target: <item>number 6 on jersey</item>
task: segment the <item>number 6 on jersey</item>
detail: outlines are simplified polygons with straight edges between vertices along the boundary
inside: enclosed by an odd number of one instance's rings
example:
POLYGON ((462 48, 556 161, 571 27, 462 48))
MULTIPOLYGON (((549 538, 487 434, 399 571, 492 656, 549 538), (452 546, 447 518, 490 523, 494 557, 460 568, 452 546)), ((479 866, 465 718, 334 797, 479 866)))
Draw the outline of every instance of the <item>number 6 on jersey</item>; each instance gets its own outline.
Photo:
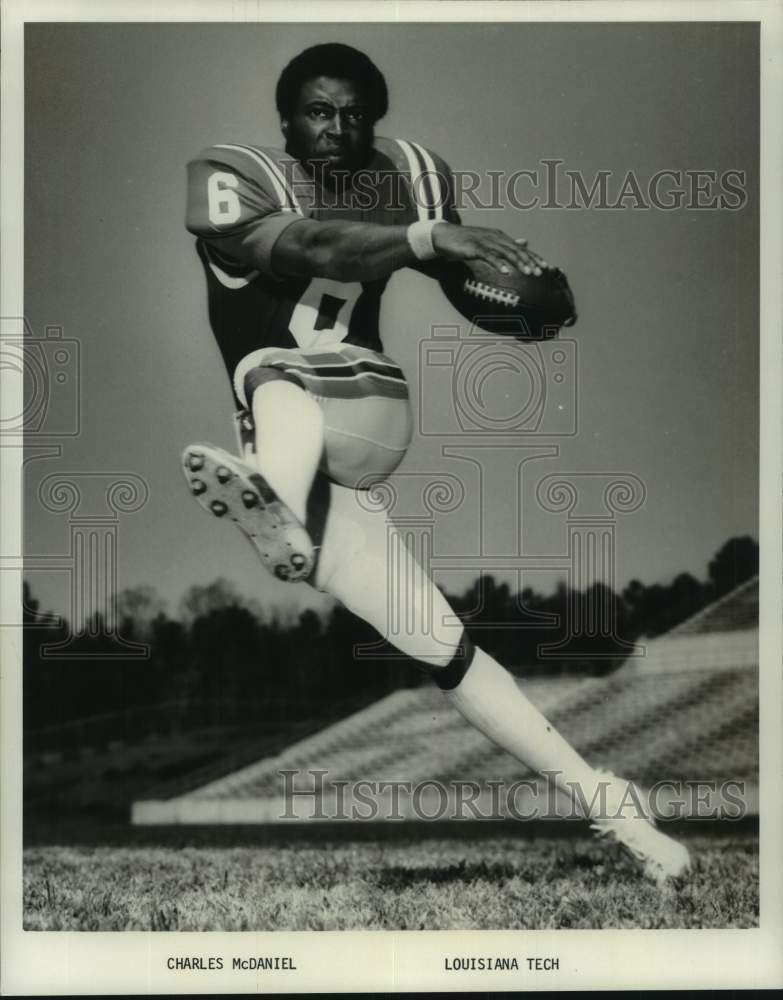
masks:
POLYGON ((209 221, 214 225, 225 225, 233 223, 239 220, 241 213, 241 206, 239 198, 235 190, 239 184, 237 177, 232 173, 223 171, 217 171, 210 174, 207 184, 209 221))

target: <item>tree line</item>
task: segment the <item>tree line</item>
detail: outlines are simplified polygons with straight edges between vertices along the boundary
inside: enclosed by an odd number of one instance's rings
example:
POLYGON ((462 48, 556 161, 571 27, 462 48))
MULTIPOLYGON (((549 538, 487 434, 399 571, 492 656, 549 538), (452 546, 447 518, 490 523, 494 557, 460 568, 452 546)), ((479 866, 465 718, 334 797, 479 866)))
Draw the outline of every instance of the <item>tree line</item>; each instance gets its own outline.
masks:
MULTIPOLYGON (((25 582, 24 607, 24 724, 27 732, 91 717, 122 713, 129 736, 157 714, 159 725, 232 724, 266 718, 298 720, 344 703, 348 711, 401 687, 425 682, 420 670, 380 639, 375 631, 336 603, 324 616, 308 608, 291 621, 244 598, 229 581, 219 579, 209 585, 190 587, 173 617, 153 587, 134 587, 117 595, 119 634, 125 642, 139 643, 145 655, 131 658, 127 647, 96 621, 88 631, 72 636, 67 620, 53 626, 25 582), (51 646, 68 641, 68 659, 60 659, 51 646), (373 647, 359 656, 359 647, 373 647)), ((704 581, 682 572, 669 583, 647 585, 634 579, 618 594, 598 583, 582 594, 561 585, 547 596, 526 587, 518 593, 484 575, 463 593, 447 595, 472 638, 518 675, 572 671, 603 673, 621 664, 630 643, 662 634, 758 572, 758 544, 748 536, 729 539, 710 561, 704 581), (569 645, 567 630, 574 615, 583 622, 598 607, 610 610, 611 631, 579 635, 569 645)))

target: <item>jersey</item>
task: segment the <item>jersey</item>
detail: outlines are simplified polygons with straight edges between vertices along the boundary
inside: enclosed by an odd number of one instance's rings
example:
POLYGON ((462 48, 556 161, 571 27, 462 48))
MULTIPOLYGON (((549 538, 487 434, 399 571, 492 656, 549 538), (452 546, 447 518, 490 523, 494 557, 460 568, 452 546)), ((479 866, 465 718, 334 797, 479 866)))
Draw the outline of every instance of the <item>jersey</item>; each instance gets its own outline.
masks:
POLYGON ((413 142, 376 137, 369 164, 337 189, 319 184, 300 163, 280 149, 234 143, 211 146, 188 164, 187 229, 197 237, 196 246, 206 276, 210 322, 230 378, 241 359, 251 352, 267 347, 310 349, 345 342, 383 352, 379 325, 381 297, 389 278, 367 282, 341 282, 324 278, 295 278, 275 274, 271 258, 275 241, 288 226, 302 219, 356 221, 405 227, 418 219, 457 220, 450 169, 439 157, 413 142), (245 241, 253 234, 253 265, 248 263, 245 241))

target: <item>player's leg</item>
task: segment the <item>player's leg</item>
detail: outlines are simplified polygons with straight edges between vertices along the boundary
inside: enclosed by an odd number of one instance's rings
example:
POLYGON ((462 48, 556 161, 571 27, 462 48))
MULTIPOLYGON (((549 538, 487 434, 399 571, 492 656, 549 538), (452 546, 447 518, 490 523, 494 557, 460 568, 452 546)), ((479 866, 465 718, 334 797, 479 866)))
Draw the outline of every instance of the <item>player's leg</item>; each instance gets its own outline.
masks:
POLYGON ((252 395, 251 407, 255 432, 254 458, 258 470, 300 522, 305 523, 308 497, 324 450, 324 424, 323 413, 317 402, 301 386, 290 380, 280 377, 260 381, 252 395))
POLYGON ((689 862, 687 850, 659 832, 638 808, 639 798, 628 794, 627 784, 591 767, 530 701, 512 677, 490 654, 471 644, 445 598, 405 547, 396 529, 380 514, 373 514, 360 497, 333 487, 331 507, 315 582, 373 627, 385 638, 428 671, 448 699, 466 720, 522 763, 539 772, 546 772, 567 795, 581 794, 575 800, 600 833, 612 835, 644 862, 647 873, 658 881, 685 871, 689 862))
POLYGON ((684 846, 660 832, 645 807, 640 793, 627 782, 606 771, 592 768, 529 701, 511 676, 487 653, 477 648, 472 663, 459 684, 444 693, 465 718, 496 743, 533 769, 553 777, 558 787, 570 796, 597 833, 615 840, 644 865, 645 873, 661 885, 669 878, 683 875, 690 866, 689 853, 684 846))
POLYGON ((371 512, 368 502, 338 487, 332 489, 331 506, 316 576, 317 586, 334 596, 359 617, 371 624, 383 637, 422 666, 466 719, 522 762, 538 771, 559 771, 564 781, 578 782, 587 792, 593 792, 597 774, 521 692, 511 675, 486 652, 471 645, 458 618, 439 589, 407 549, 397 529, 380 513, 371 512))
POLYGON ((299 521, 304 524, 309 493, 324 452, 324 422, 322 409, 308 388, 307 380, 315 365, 307 362, 305 352, 285 349, 267 348, 252 353, 244 358, 236 368, 233 379, 235 394, 245 407, 249 418, 249 434, 246 439, 252 445, 244 452, 269 485, 299 521))
MULTIPOLYGON (((396 467, 410 438, 406 392, 399 371, 387 360, 345 345, 333 363, 333 378, 316 383, 324 416, 324 454, 322 463, 334 480, 352 488, 330 485, 329 507, 314 583, 334 596, 399 649, 427 669, 453 706, 473 725, 526 766, 550 775, 569 796, 578 788, 587 813, 601 832, 613 835, 643 859, 650 874, 657 878, 679 873, 688 865, 687 851, 657 831, 642 814, 617 813, 624 796, 624 783, 610 782, 603 798, 600 793, 607 775, 592 768, 532 704, 508 672, 484 650, 474 649, 445 598, 408 550, 398 530, 373 505, 371 494, 354 488, 367 483, 368 473, 382 478, 396 467), (377 379, 358 376, 362 372, 375 372, 377 379)), ((330 359, 321 359, 319 370, 322 374, 330 359)))
POLYGON ((184 449, 183 467, 193 495, 204 509, 236 524, 250 541, 266 568, 280 579, 294 581, 308 578, 315 566, 315 548, 304 524, 307 498, 323 448, 323 433, 320 409, 304 390, 300 380, 274 364, 294 352, 263 349, 249 355, 241 361, 234 375, 235 393, 246 409, 236 416, 241 458, 211 444, 199 443, 184 449), (264 467, 257 460, 259 438, 263 445, 264 467), (250 411, 257 413, 255 422, 250 411))
POLYGON ((315 483, 319 467, 333 480, 352 486, 388 476, 404 457, 413 429, 404 374, 389 358, 367 349, 341 343, 309 351, 265 347, 242 359, 234 374, 234 392, 245 408, 237 417, 241 459, 211 445, 198 443, 184 450, 184 470, 193 494, 206 511, 234 522, 251 541, 265 566, 279 578, 292 581, 308 579, 314 569, 327 510, 328 488, 322 475, 315 483))
MULTIPOLYGON (((578 786, 586 803, 594 802, 606 776, 592 769, 525 696, 508 673, 485 651, 473 648, 441 593, 410 555, 395 528, 356 490, 329 484, 328 511, 314 584, 337 598, 401 650, 428 670, 451 702, 469 722, 528 767, 550 773, 569 795, 578 786), (406 607, 415 609, 413 616, 392 627, 403 592, 406 607), (389 559, 391 550, 403 559, 389 559)), ((298 359, 292 369, 297 381, 307 379, 308 390, 323 412, 322 421, 308 416, 311 400, 301 408, 305 449, 310 464, 298 483, 313 483, 315 447, 307 447, 322 433, 321 465, 333 478, 351 488, 367 482, 368 474, 381 478, 394 469, 404 453, 410 433, 407 393, 400 371, 386 359, 345 345, 327 357, 298 359)), ((597 819, 600 831, 612 834, 642 857, 655 878, 678 873, 687 866, 687 852, 655 830, 642 816, 597 819)), ((265 431, 289 443, 300 432, 274 407, 253 407, 254 396, 267 381, 261 374, 249 378, 250 400, 256 419, 268 419, 265 431)), ((255 449, 264 448, 264 436, 255 428, 255 449)), ((280 459, 280 483, 285 482, 285 463, 280 459)), ((613 790, 615 804, 623 797, 613 790)))

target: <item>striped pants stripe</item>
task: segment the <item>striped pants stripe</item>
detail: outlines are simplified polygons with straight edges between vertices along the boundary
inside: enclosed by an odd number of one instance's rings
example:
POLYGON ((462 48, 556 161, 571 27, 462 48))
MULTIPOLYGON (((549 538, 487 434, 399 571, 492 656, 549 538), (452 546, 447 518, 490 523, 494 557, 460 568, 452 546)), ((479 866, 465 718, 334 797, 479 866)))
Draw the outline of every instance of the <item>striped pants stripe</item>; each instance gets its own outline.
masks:
POLYGON ((407 383, 401 369, 388 357, 368 349, 350 344, 337 344, 309 350, 270 347, 251 352, 237 366, 233 379, 236 395, 247 409, 239 415, 245 428, 240 434, 243 451, 253 442, 252 423, 248 424, 252 393, 267 380, 281 376, 298 383, 322 408, 325 426, 325 448, 321 468, 332 480, 345 486, 366 488, 374 481, 385 478, 400 464, 410 443, 413 426, 407 383))

